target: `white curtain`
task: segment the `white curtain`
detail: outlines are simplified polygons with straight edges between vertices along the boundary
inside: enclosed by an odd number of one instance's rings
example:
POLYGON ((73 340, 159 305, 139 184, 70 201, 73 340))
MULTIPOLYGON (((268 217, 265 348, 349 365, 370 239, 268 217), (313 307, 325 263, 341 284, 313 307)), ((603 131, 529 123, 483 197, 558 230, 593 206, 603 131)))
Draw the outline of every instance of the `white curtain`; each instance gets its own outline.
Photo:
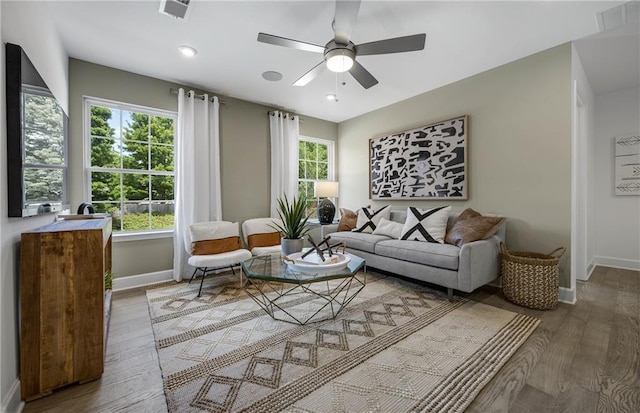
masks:
POLYGON ((186 92, 181 87, 178 92, 178 108, 177 133, 175 147, 175 215, 174 246, 174 279, 179 282, 183 277, 191 275, 187 262, 190 248, 189 225, 196 222, 222 220, 221 199, 219 137, 219 104, 217 96, 210 101, 209 96, 205 94, 203 99, 195 96, 193 91, 186 92))
POLYGON ((271 184, 270 211, 271 217, 277 217, 277 200, 286 194, 289 199, 297 195, 298 159, 299 117, 276 111, 275 111, 270 114, 271 163, 271 184))

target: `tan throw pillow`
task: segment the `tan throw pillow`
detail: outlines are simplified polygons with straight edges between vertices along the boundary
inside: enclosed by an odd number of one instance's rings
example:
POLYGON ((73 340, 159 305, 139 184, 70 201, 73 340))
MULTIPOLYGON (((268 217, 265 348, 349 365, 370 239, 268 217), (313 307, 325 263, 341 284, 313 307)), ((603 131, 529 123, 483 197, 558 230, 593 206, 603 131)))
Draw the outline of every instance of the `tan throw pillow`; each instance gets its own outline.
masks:
POLYGON ((280 245, 281 241, 281 232, 273 232, 271 233, 264 233, 252 234, 247 237, 248 250, 252 250, 257 247, 267 247, 271 246, 280 245))
POLYGON ((355 212, 345 208, 340 208, 341 218, 339 222, 337 231, 351 231, 356 226, 357 220, 357 215, 355 212))
POLYGON ((489 238, 495 234, 504 219, 503 217, 494 217, 484 216, 470 208, 466 208, 459 216, 452 226, 445 238, 446 243, 455 245, 459 247, 466 243, 489 238))
POLYGON ((207 255, 218 254, 237 250, 241 248, 240 239, 239 235, 231 237, 211 240, 206 240, 196 241, 192 243, 193 250, 191 255, 207 255))

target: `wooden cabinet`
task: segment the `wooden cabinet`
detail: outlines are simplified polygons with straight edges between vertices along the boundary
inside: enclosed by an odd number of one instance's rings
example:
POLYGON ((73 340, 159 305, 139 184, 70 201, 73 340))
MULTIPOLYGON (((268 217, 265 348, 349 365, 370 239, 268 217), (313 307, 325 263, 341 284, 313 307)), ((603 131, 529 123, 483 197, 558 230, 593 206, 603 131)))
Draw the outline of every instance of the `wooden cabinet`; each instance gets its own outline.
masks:
POLYGON ((21 394, 23 399, 30 400, 47 395, 54 389, 72 383, 89 381, 100 377, 104 369, 105 334, 104 329, 104 273, 111 270, 111 217, 97 219, 63 220, 22 234, 20 291, 21 297, 21 394))

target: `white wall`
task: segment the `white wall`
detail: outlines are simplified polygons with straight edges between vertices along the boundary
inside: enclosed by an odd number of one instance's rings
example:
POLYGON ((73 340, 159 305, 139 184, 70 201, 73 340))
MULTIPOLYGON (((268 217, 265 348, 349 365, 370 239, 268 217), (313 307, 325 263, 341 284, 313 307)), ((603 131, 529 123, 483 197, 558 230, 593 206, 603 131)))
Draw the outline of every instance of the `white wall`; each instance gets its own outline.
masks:
POLYGON ((572 232, 571 236, 572 242, 571 258, 572 262, 571 289, 575 295, 575 279, 586 280, 590 272, 589 265, 592 261, 595 242, 594 235, 594 220, 593 175, 594 119, 594 96, 579 56, 572 44, 572 77, 573 81, 572 112, 572 232))
MULTIPOLYGON (((20 407, 20 391, 18 386, 19 364, 19 243, 21 233, 53 221, 53 215, 20 219, 8 219, 6 177, 5 171, 6 159, 6 139, 5 112, 3 108, 0 112, 0 178, 0 252, 0 404, 3 413, 17 411, 20 407)), ((5 97, 5 88, 4 43, 9 42, 21 45, 54 94, 61 102, 64 109, 68 112, 68 81, 67 70, 68 58, 42 3, 30 2, 13 2, 1 1, 0 6, 1 22, 2 58, 0 62, 0 81, 2 85, 0 100, 4 107, 5 97)))
POLYGON ((595 177, 593 190, 595 194, 595 264, 640 270, 640 196, 614 196, 614 137, 624 135, 640 133, 640 88, 631 88, 596 96, 595 101, 595 177))

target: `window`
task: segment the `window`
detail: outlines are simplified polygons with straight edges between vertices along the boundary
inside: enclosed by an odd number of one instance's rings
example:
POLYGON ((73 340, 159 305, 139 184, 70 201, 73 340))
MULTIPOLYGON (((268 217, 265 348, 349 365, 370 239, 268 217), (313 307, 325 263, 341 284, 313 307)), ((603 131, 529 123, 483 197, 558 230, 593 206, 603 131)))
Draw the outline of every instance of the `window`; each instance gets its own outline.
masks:
POLYGON ((85 139, 87 150, 84 157, 87 168, 89 196, 96 212, 109 213, 113 216, 113 232, 135 232, 172 229, 174 225, 174 131, 176 120, 176 113, 96 99, 85 99, 85 139))
POLYGON ((66 199, 66 176, 67 172, 66 151, 66 122, 65 115, 61 107, 51 93, 46 89, 28 86, 24 86, 22 90, 23 124, 23 142, 24 148, 23 171, 23 205, 27 209, 31 206, 42 208, 56 204, 63 204, 66 199))
POLYGON ((319 200, 314 195, 314 185, 315 181, 324 180, 333 180, 334 172, 333 149, 334 145, 333 141, 322 139, 306 137, 299 137, 299 145, 298 186, 298 196, 306 195, 308 200, 308 206, 307 210, 314 218, 317 213, 317 207, 319 200))

